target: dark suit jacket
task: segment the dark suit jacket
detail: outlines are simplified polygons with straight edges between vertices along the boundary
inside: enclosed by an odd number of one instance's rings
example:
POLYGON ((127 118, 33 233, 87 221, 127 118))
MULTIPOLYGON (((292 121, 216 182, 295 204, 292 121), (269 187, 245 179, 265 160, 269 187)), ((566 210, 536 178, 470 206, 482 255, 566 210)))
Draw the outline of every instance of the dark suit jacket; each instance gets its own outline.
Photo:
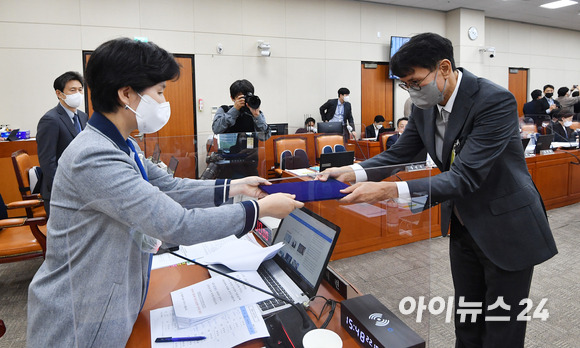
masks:
MULTIPOLYGON (((334 99, 330 99, 322 105, 319 109, 321 116, 323 121, 330 121, 334 116, 338 103, 338 98, 334 99)), ((346 125, 347 121, 355 131, 353 118, 352 114, 351 105, 349 102, 344 102, 344 114, 343 125, 346 125)))
POLYGON ((442 162, 436 157, 435 136, 437 107, 425 110, 414 108, 404 133, 390 149, 362 163, 370 180, 378 181, 392 174, 383 168, 371 169, 375 167, 409 162, 424 146, 442 173, 433 177, 407 181, 411 195, 416 194, 428 195, 427 205, 441 204, 441 227, 443 235, 447 234, 451 213, 454 205, 473 239, 485 254, 496 266, 509 271, 521 270, 544 261, 555 255, 557 251, 540 195, 536 188, 528 171, 519 134, 516 100, 509 91, 485 79, 479 78, 462 68, 463 75, 445 134, 442 162), (455 162, 450 166, 452 149, 457 140, 455 162))
MULTIPOLYGON (((36 138, 38 155, 40 166, 43 172, 43 177, 41 189, 41 194, 44 199, 49 200, 51 195, 51 189, 58 161, 63 152, 76 135, 77 133, 71 120, 60 102, 57 106, 47 112, 40 120, 38 124, 36 138)), ((88 115, 77 109, 78 114, 82 129, 84 129, 88 120, 88 115)))
POLYGON ((553 133, 554 133, 554 141, 557 142, 563 142, 574 141, 575 143, 575 139, 572 135, 573 131, 568 127, 564 127, 563 125, 558 122, 556 122, 551 124, 551 125, 548 129, 548 134, 553 133))
POLYGON ((386 144, 386 148, 388 149, 396 143, 400 136, 400 135, 401 134, 397 133, 388 138, 386 144))
MULTIPOLYGON (((545 98, 547 97, 544 97, 540 99, 539 100, 541 114, 547 114, 546 111, 550 107, 547 99, 545 98)), ((560 102, 556 100, 554 100, 554 102, 559 108, 560 106, 560 102)))
POLYGON ((523 113, 524 115, 545 114, 545 110, 548 108, 542 110, 542 106, 539 100, 533 100, 529 102, 524 104, 523 109, 523 113))
POLYGON ((371 125, 365 127, 365 138, 377 138, 377 135, 375 131, 374 125, 371 124, 371 125))

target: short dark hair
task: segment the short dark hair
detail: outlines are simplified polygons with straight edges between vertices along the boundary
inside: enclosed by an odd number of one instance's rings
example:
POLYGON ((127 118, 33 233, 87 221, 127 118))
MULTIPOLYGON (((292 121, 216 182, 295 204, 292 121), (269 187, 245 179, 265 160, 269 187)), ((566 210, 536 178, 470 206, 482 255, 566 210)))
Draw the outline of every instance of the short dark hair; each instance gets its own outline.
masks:
POLYGON ((560 87, 557 92, 559 97, 565 96, 566 94, 567 92, 568 94, 569 88, 565 87, 560 87))
POLYGON ((541 96, 542 95, 542 91, 538 89, 536 89, 532 91, 531 94, 532 99, 534 100, 541 96))
POLYGON ((548 88, 550 88, 554 89, 554 86, 549 84, 548 84, 543 87, 543 91, 544 91, 548 88))
POLYGON ((456 69, 453 53, 453 46, 450 40, 434 33, 423 33, 414 36, 398 50, 391 59, 390 64, 391 71, 396 75, 400 77, 404 77, 413 73, 415 68, 419 67, 427 69, 431 71, 435 70, 438 66, 439 62, 444 59, 448 59, 451 63, 453 71, 456 69))
POLYGON ((237 97, 239 94, 246 95, 247 95, 249 91, 250 93, 254 94, 254 87, 251 82, 245 79, 241 79, 243 80, 238 80, 232 83, 230 87, 230 95, 232 99, 237 97))
POLYGON ((74 80, 79 81, 83 86, 84 84, 84 80, 81 74, 77 72, 72 71, 68 71, 61 75, 55 79, 53 85, 54 89, 63 92, 67 83, 74 80))
POLYGON ((310 122, 312 122, 316 123, 315 119, 311 117, 308 117, 305 121, 304 123, 306 127, 310 122))
POLYGON ((556 109, 551 113, 552 118, 556 118, 556 119, 560 120, 563 118, 573 117, 575 114, 571 112, 569 112, 565 110, 560 109, 556 109))
POLYGON ((385 118, 381 115, 377 115, 374 117, 374 121, 375 123, 378 122, 384 122, 385 120, 385 118))
POLYGON ((338 96, 347 94, 348 96, 350 93, 350 92, 348 88, 342 87, 343 88, 339 88, 338 92, 338 96))
POLYGON ((580 96, 580 91, 579 91, 575 90, 577 91, 572 92, 572 96, 574 97, 575 96, 580 96))
POLYGON ((409 117, 401 117, 403 118, 399 118, 397 121, 397 127, 399 127, 400 122, 403 121, 407 121, 407 123, 409 119, 407 118, 409 117))
POLYGON ((118 38, 103 43, 92 53, 87 65, 85 74, 90 91, 91 99, 94 110, 102 113, 113 112, 122 106, 118 97, 118 89, 129 86, 138 93, 161 82, 179 78, 180 68, 173 55, 151 42, 145 42, 123 38, 118 38))

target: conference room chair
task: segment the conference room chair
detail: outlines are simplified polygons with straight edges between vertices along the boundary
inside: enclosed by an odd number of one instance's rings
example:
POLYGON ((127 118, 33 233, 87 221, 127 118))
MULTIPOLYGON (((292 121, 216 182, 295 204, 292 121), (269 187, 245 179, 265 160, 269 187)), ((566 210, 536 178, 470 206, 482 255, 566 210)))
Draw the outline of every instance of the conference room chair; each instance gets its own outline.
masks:
POLYGON ((328 134, 319 134, 314 136, 315 148, 315 157, 317 162, 319 161, 320 155, 324 153, 335 152, 342 152, 346 151, 344 140, 344 138, 342 135, 328 134))
POLYGON ((5 334, 6 330, 6 328, 4 323, 1 319, 0 322, 0 338, 5 334))
POLYGON ((382 152, 386 150, 387 149, 386 144, 389 137, 394 135, 396 133, 381 133, 380 136, 379 140, 380 142, 380 151, 382 152))
MULTIPOLYGON (((275 171, 278 176, 281 176, 284 169, 292 169, 290 168, 284 168, 285 157, 294 157, 303 158, 305 153, 308 154, 307 141, 306 137, 294 137, 281 137, 274 139, 273 144, 274 149, 275 171), (295 151, 299 149, 302 151, 295 151)), ((308 158, 306 155, 306 159, 308 158)))
MULTIPOLYGON (((19 191, 23 200, 42 200, 40 194, 33 194, 31 191, 29 176, 29 171, 35 166, 30 155, 25 150, 18 150, 11 155, 13 165, 18 185, 19 191)), ((46 217, 46 213, 43 204, 39 206, 29 207, 26 208, 26 213, 29 218, 36 217, 46 217)))
POLYGON ((4 263, 15 262, 40 257, 44 258, 46 249, 46 217, 41 217, 31 218, 25 217, 9 218, 7 212, 10 209, 16 209, 43 205, 42 200, 29 200, 13 202, 5 204, 0 194, 0 263, 4 263))

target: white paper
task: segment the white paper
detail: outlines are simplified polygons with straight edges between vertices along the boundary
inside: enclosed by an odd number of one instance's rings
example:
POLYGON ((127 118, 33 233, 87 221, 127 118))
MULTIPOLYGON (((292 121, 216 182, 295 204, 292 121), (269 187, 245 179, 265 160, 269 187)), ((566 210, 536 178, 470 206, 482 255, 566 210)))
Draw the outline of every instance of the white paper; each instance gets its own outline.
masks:
MULTIPOLYGON (((220 248, 225 244, 232 240, 237 240, 236 235, 232 235, 218 240, 210 241, 189 246, 180 246, 180 249, 176 253, 196 261, 210 253, 211 253, 220 248)), ((190 264, 190 263, 180 258, 168 253, 158 255, 154 255, 152 262, 152 269, 155 269, 183 264, 190 264)))
MULTIPOLYGON (((221 276, 215 276, 211 278, 179 290, 171 292, 172 301, 179 327, 183 328, 196 322, 237 307, 256 303, 271 298, 271 296, 257 290, 244 285, 231 279, 221 276)), ((257 272, 235 272, 230 275, 263 289, 269 289, 257 272)))
POLYGON ((201 262, 206 265, 213 264, 222 264, 235 271, 256 271, 262 262, 274 257, 278 250, 282 248, 284 244, 281 242, 265 248, 246 240, 238 239, 230 241, 217 250, 199 260, 201 262))
POLYGON ((286 169, 286 171, 295 175, 300 176, 314 176, 318 173, 309 168, 302 168, 300 169, 286 169))
POLYGON ((196 325, 183 329, 179 329, 174 312, 173 307, 168 307, 152 310, 150 314, 151 336, 151 348, 183 348, 192 347, 199 348, 232 347, 250 340, 269 336, 267 328, 256 304, 235 308, 212 317, 196 325), (195 336, 206 336, 205 340, 197 341, 166 343, 155 343, 155 339, 159 337, 192 337, 195 336))

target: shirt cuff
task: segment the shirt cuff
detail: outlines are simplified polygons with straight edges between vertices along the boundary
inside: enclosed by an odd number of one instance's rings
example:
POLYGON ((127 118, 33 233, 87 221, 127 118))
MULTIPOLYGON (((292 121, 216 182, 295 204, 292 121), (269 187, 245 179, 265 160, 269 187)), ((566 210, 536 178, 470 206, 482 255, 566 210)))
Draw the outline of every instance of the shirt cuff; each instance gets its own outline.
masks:
POLYGON ((214 203, 217 207, 229 200, 230 181, 227 179, 218 179, 216 180, 215 181, 215 190, 214 203))
POLYGON ((363 182, 368 180, 368 177, 365 170, 364 169, 360 164, 354 164, 349 166, 354 170, 357 184, 359 182, 363 182))
POLYGON ((398 192, 398 198, 399 200, 410 201, 411 197, 409 188, 408 184, 404 181, 397 181, 399 182, 395 182, 397 186, 398 192))
POLYGON ((252 200, 247 200, 249 201, 244 201, 240 203, 244 207, 246 215, 246 219, 245 224, 243 230, 237 233, 235 237, 240 238, 246 234, 250 231, 254 229, 257 223, 259 214, 259 207, 256 201, 252 200))

